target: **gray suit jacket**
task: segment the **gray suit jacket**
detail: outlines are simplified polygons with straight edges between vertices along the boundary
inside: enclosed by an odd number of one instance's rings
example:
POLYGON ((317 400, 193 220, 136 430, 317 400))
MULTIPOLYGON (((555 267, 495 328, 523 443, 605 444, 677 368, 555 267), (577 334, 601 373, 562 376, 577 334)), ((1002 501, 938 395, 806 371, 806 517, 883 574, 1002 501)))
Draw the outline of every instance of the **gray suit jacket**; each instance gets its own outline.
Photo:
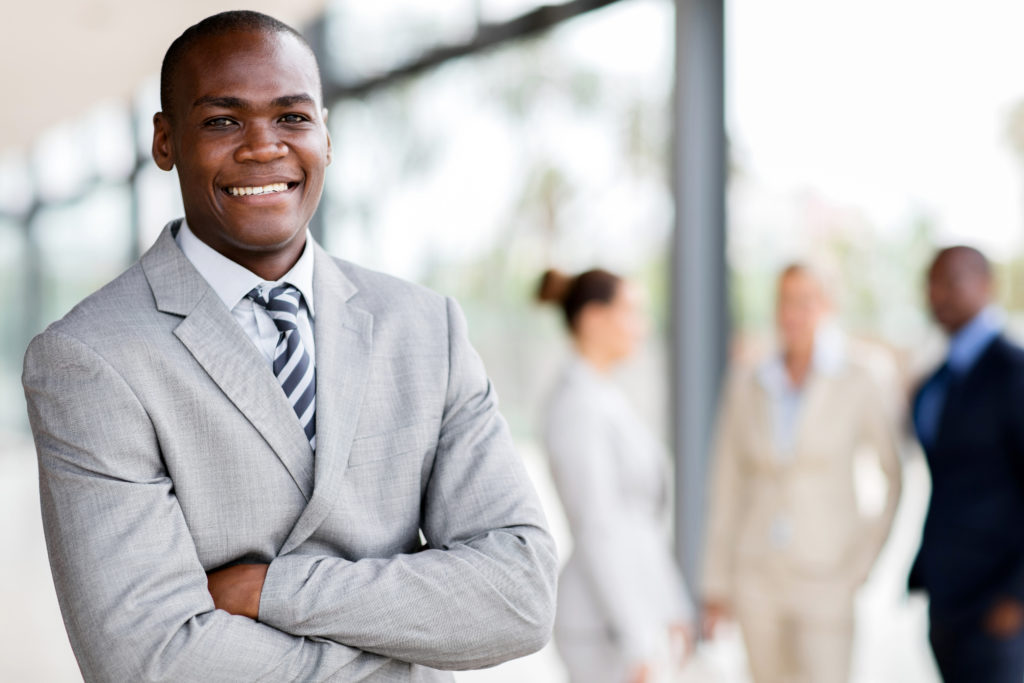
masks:
POLYGON ((316 246, 314 282, 317 385, 317 450, 315 456, 271 369, 219 299, 177 247, 170 224, 138 263, 34 339, 27 351, 23 379, 38 454, 42 508, 52 572, 70 641, 87 681, 448 681, 452 676, 436 670, 485 667, 537 650, 548 640, 553 617, 556 557, 540 506, 517 455, 481 362, 468 343, 464 319, 454 302, 416 286, 333 259, 316 246), (214 609, 204 572, 239 562, 270 563, 257 622, 214 609))

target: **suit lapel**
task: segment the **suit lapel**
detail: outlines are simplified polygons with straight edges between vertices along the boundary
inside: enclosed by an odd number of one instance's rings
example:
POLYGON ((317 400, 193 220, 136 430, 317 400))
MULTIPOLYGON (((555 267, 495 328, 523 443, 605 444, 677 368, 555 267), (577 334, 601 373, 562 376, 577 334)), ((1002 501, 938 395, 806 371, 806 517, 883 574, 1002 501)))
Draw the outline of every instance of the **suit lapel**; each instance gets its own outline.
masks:
POLYGON ((833 385, 833 380, 831 376, 825 376, 813 371, 807 377, 803 395, 796 422, 793 440, 793 461, 799 461, 804 454, 809 431, 818 428, 829 419, 827 408, 829 387, 833 385))
POLYGON ((373 316, 347 302, 358 290, 328 254, 316 245, 314 273, 315 320, 314 325, 317 385, 316 400, 316 422, 317 446, 315 460, 315 483, 312 497, 279 553, 285 554, 293 550, 308 538, 324 520, 337 500, 358 423, 370 368, 373 316))
POLYGON ((764 380, 759 383, 762 400, 758 402, 757 413, 754 417, 754 423, 757 427, 756 442, 769 445, 767 451, 771 456, 771 463, 777 467, 788 467, 799 459, 804 448, 805 434, 810 425, 815 424, 828 392, 828 379, 812 371, 806 378, 795 419, 789 453, 779 449, 779 440, 776 430, 776 400, 764 380))
POLYGON ((753 427, 755 431, 753 438, 753 443, 765 445, 767 449, 757 449, 760 451, 767 450, 772 465, 782 461, 781 455, 778 451, 775 433, 775 424, 774 403, 770 390, 761 383, 757 383, 758 399, 754 404, 754 413, 751 417, 753 427))
POLYGON ((312 495, 314 478, 312 453, 304 433, 270 367, 218 297, 178 248, 171 232, 172 224, 167 226, 152 249, 143 256, 142 264, 160 311, 185 317, 173 332, 227 397, 263 437, 287 469, 307 500, 312 495))
POLYGON ((940 409, 933 444, 948 443, 951 437, 950 430, 958 430, 959 424, 955 417, 964 410, 963 402, 969 397, 983 395, 987 393, 977 388, 989 384, 989 377, 993 372, 992 368, 1002 344, 1002 336, 995 338, 982 352, 975 362, 964 374, 959 376, 954 372, 950 377, 944 399, 940 409))

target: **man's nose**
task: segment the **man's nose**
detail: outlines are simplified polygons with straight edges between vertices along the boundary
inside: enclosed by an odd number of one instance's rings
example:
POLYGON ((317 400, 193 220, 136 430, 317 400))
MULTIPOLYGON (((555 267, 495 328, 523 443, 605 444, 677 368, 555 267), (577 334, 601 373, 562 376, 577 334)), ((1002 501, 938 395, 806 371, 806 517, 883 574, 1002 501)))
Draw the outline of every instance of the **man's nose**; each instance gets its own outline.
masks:
POLYGON ((289 150, 276 134, 272 126, 268 125, 255 124, 248 127, 241 145, 237 149, 235 155, 236 162, 251 162, 264 163, 278 159, 286 155, 289 150))

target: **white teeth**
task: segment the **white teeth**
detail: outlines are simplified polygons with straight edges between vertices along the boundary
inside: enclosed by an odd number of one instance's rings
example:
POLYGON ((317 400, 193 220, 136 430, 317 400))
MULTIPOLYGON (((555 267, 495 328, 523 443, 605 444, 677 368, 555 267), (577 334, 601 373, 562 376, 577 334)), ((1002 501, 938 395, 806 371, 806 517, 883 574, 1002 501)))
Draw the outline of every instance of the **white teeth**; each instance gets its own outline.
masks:
POLYGON ((258 195, 268 193, 282 192, 288 189, 287 183, 275 183, 270 185, 260 186, 236 187, 230 187, 226 189, 232 196, 258 195))

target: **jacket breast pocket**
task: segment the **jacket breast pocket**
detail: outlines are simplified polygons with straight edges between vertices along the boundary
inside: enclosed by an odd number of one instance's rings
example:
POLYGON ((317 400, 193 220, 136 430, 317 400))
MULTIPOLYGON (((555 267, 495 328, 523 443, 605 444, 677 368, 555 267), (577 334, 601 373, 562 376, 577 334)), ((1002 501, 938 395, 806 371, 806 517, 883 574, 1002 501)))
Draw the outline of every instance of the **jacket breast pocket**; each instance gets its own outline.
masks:
POLYGON ((379 463, 407 454, 420 453, 423 457, 433 452, 437 447, 438 425, 432 421, 411 424, 379 433, 356 437, 353 442, 348 465, 349 470, 374 463, 379 463))

